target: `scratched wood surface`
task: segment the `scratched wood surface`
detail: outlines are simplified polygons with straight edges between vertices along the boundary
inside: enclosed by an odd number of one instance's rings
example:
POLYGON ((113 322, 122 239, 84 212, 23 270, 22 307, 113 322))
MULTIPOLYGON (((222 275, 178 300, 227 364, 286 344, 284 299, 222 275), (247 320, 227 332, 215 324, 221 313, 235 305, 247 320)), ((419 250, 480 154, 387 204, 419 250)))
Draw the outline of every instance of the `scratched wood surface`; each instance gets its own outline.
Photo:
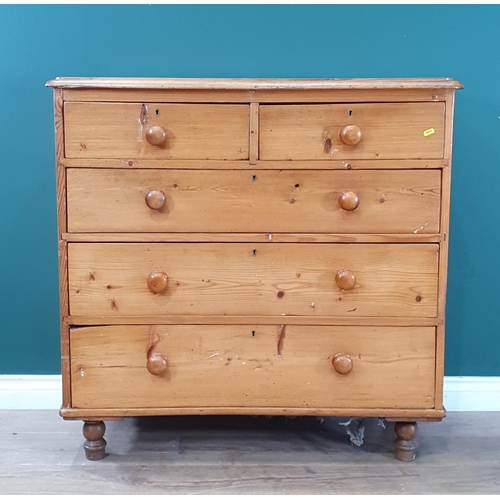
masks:
POLYGON ((197 233, 193 232, 187 233, 99 233, 63 233, 63 240, 70 242, 193 242, 218 242, 247 243, 251 242, 260 243, 354 243, 417 243, 440 242, 443 238, 442 234, 435 234, 423 233, 417 230, 412 233, 402 234, 375 234, 367 233, 363 234, 321 233, 238 233, 197 233))
POLYGON ((239 89, 250 90, 268 89, 273 90, 278 89, 282 90, 293 89, 333 89, 337 90, 346 89, 366 90, 379 89, 452 89, 463 88, 460 83, 450 78, 427 78, 379 79, 375 78, 357 79, 344 78, 322 79, 287 79, 207 78, 115 78, 99 77, 95 78, 81 77, 61 77, 47 82, 47 86, 58 88, 99 88, 118 89, 122 88, 135 89, 195 89, 210 90, 214 89, 227 90, 239 89))
POLYGON ((279 102, 298 103, 381 102, 439 102, 445 100, 446 88, 421 88, 409 89, 395 88, 365 89, 361 92, 356 89, 343 88, 329 89, 261 89, 166 89, 91 88, 72 88, 68 87, 64 89, 66 102, 155 102, 224 103, 275 103, 279 102))
POLYGON ((449 166, 449 162, 443 159, 411 160, 354 160, 344 161, 328 158, 324 160, 301 160, 296 162, 287 160, 257 160, 254 166, 249 160, 190 160, 152 159, 133 159, 125 158, 103 159, 91 161, 79 158, 62 158, 62 164, 67 168, 109 168, 132 169, 191 169, 212 170, 216 169, 225 170, 247 170, 251 169, 262 170, 302 170, 306 169, 317 170, 366 170, 371 169, 375 170, 402 169, 406 170, 421 169, 440 169, 449 166))
POLYGON ((234 406, 388 408, 432 408, 434 403, 434 328, 356 327, 336 327, 268 325, 211 326, 178 325, 156 326, 118 326, 78 328, 71 330, 72 408, 142 408, 168 406, 200 407, 219 406, 234 406), (152 353, 168 358, 167 372, 160 376, 150 374, 145 364, 152 353), (337 373, 332 364, 333 356, 344 352, 352 361, 352 370, 346 374, 337 373))
POLYGON ((84 420, 111 421, 126 417, 149 416, 190 416, 194 415, 213 416, 217 415, 222 416, 264 416, 271 417, 275 416, 298 417, 314 416, 329 417, 350 417, 354 415, 360 418, 383 418, 393 422, 400 421, 439 422, 447 415, 444 409, 439 410, 432 408, 368 408, 354 408, 339 406, 334 408, 320 407, 297 407, 291 406, 283 407, 261 406, 227 406, 193 407, 183 406, 136 408, 61 408, 60 415, 67 420, 84 420))
POLYGON ((249 105, 179 104, 124 103, 70 103, 66 102, 64 109, 66 158, 121 158, 178 159, 203 159, 240 160, 249 158, 249 105), (167 134, 166 141, 158 146, 151 145, 146 139, 146 133, 150 126, 161 126, 167 134))
POLYGON ((441 170, 391 171, 263 171, 258 173, 237 171, 141 170, 95 169, 67 169, 68 231, 73 232, 257 232, 384 233, 439 233, 441 170), (352 192, 359 199, 359 206, 350 212, 339 205, 339 197, 346 192, 352 192), (153 190, 162 192, 166 199, 161 209, 150 209, 144 199, 153 190))
MULTIPOLYGON (((169 368, 175 392, 170 414, 187 414, 193 410, 182 396, 183 389, 216 401, 213 411, 222 414, 227 410, 226 388, 237 405, 246 389, 253 395, 248 413, 271 412, 273 402, 258 403, 263 394, 270 394, 287 414, 334 415, 384 416, 388 418, 441 418, 445 304, 453 94, 462 85, 450 79, 346 80, 68 79, 49 82, 56 90, 56 140, 58 155, 58 211, 59 215, 61 283, 66 283, 66 257, 69 261, 69 292, 62 295, 62 303, 70 304, 61 311, 65 404, 84 401, 85 409, 66 409, 65 418, 116 417, 116 409, 99 407, 94 397, 119 395, 132 404, 129 415, 149 414, 141 404, 143 376, 152 377, 146 369, 145 332, 160 332, 159 347, 173 345, 174 360, 169 368), (259 367, 245 378, 250 361, 241 361, 241 369, 225 379, 228 370, 217 370, 216 351, 207 352, 212 342, 236 353, 235 342, 256 355, 274 347, 284 375, 276 377, 279 392, 259 367), (323 365, 311 361, 326 358, 330 340, 342 341, 355 354, 353 371, 341 377, 328 363, 329 372, 345 384, 324 386, 323 365), (165 189, 167 205, 157 212, 145 207, 144 197, 150 189, 165 189), (149 273, 162 270, 169 275, 167 291, 154 294, 147 287, 149 273), (345 189, 359 196, 360 204, 353 212, 345 213, 334 203, 345 189), (348 124, 361 127, 361 142, 351 147, 340 142, 341 129, 348 124), (355 273, 355 288, 343 291, 335 284, 335 273, 342 268, 355 273), (153 125, 163 126, 168 138, 160 147, 149 144, 145 132, 153 125), (70 394, 69 346, 86 358, 86 365, 71 361, 74 394, 70 394), (345 402, 328 407, 328 394, 343 397, 345 402), (102 373, 112 371, 115 383, 99 381, 102 373), (185 374, 185 382, 175 387, 176 369, 185 374), (200 390, 212 381, 202 373, 212 373, 214 392, 200 390), (72 330, 70 344, 69 325, 90 325, 72 330), (254 374, 262 380, 248 388, 254 374), (304 385, 307 378, 314 379, 313 388, 304 385), (192 361, 193 352, 207 359, 192 361), (87 393, 81 384, 93 380, 87 393), (189 344, 198 338, 199 344, 189 351, 189 344), (127 381, 136 389, 127 393, 127 381), (397 390, 382 390, 389 384, 397 390), (390 402, 381 409, 380 400, 390 402)), ((169 381, 162 380, 146 392, 151 399, 168 400, 169 381)), ((231 406, 240 415, 246 406, 231 406)), ((162 408, 148 406, 156 415, 162 408)), ((237 370, 233 358, 228 369, 237 370)), ((141 476, 138 483, 151 480, 141 476)))
POLYGON ((404 103, 392 104, 371 103, 363 104, 287 105, 262 105, 260 111, 260 160, 323 160, 329 158, 340 160, 363 159, 437 159, 443 157, 444 135, 444 103, 404 103), (343 127, 354 124, 361 129, 361 141, 356 145, 347 145, 341 142, 339 134, 343 127))
POLYGON ((329 418, 199 417, 126 418, 122 421, 106 423, 107 457, 102 461, 94 463, 85 460, 82 447, 81 422, 62 421, 56 410, 1 410, 0 415, 0 446, 4 452, 0 456, 0 481, 2 494, 96 494, 215 494, 368 494, 498 494, 500 488, 498 443, 500 439, 500 412, 450 412, 442 422, 419 424, 419 449, 416 461, 409 463, 396 462, 393 457, 393 425, 386 423, 385 429, 374 419, 365 420, 365 437, 362 447, 352 446, 343 424, 349 420, 329 418))
POLYGON ((435 317, 437 313, 437 284, 438 244, 272 244, 171 244, 69 243, 70 314, 115 317, 163 314, 210 315, 246 315, 263 316, 303 315, 415 317, 435 317), (167 289, 161 293, 152 293, 146 284, 149 274, 161 271, 168 275, 167 289), (356 280, 354 288, 342 291, 336 283, 336 272, 347 269, 352 272, 356 280))
POLYGON ((449 167, 442 169, 442 182, 443 190, 441 198, 442 200, 440 228, 442 233, 446 236, 440 244, 439 278, 438 289, 438 311, 443 320, 442 325, 437 329, 436 346, 436 407, 442 406, 443 396, 444 359, 445 345, 445 323, 448 262, 449 233, 450 213, 452 151, 453 137, 454 96, 454 92, 447 92, 446 115, 445 142, 445 157, 449 162, 449 167))

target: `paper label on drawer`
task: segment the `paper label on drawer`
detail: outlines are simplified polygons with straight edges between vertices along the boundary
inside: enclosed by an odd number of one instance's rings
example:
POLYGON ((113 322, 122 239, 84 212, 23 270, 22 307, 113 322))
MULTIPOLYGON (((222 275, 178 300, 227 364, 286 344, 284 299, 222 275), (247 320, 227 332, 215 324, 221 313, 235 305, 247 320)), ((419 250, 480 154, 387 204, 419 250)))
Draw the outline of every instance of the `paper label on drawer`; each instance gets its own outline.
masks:
POLYGON ((424 137, 427 137, 435 133, 435 132, 434 128, 430 128, 426 130, 423 133, 424 137))

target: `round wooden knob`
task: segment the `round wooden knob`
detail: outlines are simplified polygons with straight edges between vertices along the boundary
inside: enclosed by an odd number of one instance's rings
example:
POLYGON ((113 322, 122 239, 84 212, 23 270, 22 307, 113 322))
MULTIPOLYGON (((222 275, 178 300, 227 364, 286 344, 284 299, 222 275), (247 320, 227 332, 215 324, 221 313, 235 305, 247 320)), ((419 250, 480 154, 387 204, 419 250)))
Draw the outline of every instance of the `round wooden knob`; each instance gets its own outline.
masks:
POLYGON ((149 372, 153 375, 160 376, 166 373, 168 367, 167 358, 163 355, 159 353, 151 353, 148 357, 147 364, 147 368, 149 372))
POLYGON ((347 270, 338 270, 335 279, 337 286, 343 290, 349 290, 353 288, 356 284, 356 279, 354 275, 351 271, 347 270))
POLYGON ((151 145, 158 146, 165 142, 167 135, 166 131, 160 126, 155 125, 148 128, 146 132, 146 139, 151 145))
POLYGON ((361 140, 362 136, 361 130, 358 126, 354 125, 348 125, 343 127, 340 133, 340 140, 345 144, 349 146, 353 146, 358 144, 361 140))
POLYGON ((165 204, 166 198, 164 193, 160 190, 155 189, 148 192, 145 198, 146 205, 153 210, 160 210, 165 204))
POLYGON ((336 353, 332 361, 333 366, 336 371, 341 375, 345 375, 352 371, 353 367, 353 362, 351 358, 348 354, 344 353, 336 353))
POLYGON ((350 191, 346 191, 341 194, 338 199, 339 206, 346 211, 353 211, 357 208, 359 204, 359 199, 355 192, 350 191))
POLYGON ((150 274, 147 280, 147 285, 151 292, 155 293, 160 293, 164 292, 167 288, 168 282, 168 278, 167 274, 162 271, 155 271, 150 274))

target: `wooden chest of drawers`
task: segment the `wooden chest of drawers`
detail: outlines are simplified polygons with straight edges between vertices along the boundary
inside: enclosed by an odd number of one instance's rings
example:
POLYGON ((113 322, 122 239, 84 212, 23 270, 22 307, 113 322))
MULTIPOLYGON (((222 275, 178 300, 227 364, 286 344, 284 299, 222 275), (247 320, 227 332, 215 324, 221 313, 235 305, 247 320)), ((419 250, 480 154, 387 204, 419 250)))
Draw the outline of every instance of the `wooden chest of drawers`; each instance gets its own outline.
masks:
POLYGON ((105 457, 104 421, 128 416, 205 414, 304 415, 384 418, 396 422, 395 456, 403 461, 415 458, 417 421, 440 420, 445 414, 442 402, 444 331, 452 130, 454 91, 462 86, 453 80, 209 80, 60 78, 47 83, 54 88, 58 205, 63 396, 62 417, 84 420, 86 458, 96 460, 105 457))

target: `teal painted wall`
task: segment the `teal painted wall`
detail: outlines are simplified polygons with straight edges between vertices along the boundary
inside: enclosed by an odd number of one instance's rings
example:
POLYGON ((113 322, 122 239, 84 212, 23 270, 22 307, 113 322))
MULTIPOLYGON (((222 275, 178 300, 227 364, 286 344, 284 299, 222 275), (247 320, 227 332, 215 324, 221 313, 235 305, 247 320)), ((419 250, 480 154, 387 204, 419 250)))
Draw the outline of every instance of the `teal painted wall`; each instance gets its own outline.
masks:
POLYGON ((170 5, 138 6, 5 6, 0 6, 0 231, 1 237, 0 252, 0 374, 59 374, 58 301, 54 156, 51 90, 44 87, 44 82, 57 76, 235 77, 452 77, 463 82, 465 89, 457 94, 452 196, 446 360, 446 375, 500 375, 500 332, 497 306, 500 268, 498 264, 500 203, 496 195, 500 185, 500 92, 496 89, 500 78, 500 6, 488 6, 392 6, 363 5, 285 6, 174 6, 170 5))

